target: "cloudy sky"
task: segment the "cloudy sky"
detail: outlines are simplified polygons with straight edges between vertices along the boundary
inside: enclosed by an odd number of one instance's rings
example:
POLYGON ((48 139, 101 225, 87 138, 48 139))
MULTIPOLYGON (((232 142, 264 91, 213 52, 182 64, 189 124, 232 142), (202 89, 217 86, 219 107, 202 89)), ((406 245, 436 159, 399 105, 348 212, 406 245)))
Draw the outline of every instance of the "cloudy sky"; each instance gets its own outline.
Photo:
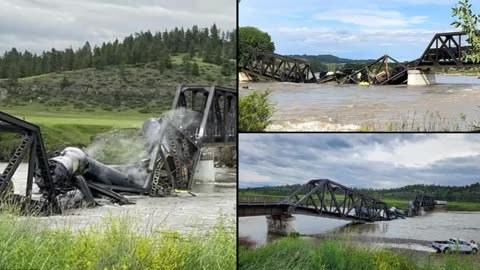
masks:
POLYGON ((240 187, 247 187, 292 184, 302 184, 311 179, 327 178, 351 187, 388 188, 397 187, 413 184, 462 185, 480 182, 480 136, 472 134, 310 134, 239 134, 239 177, 240 187))
MULTIPOLYGON (((459 0, 356 0, 327 1, 309 0, 296 1, 284 0, 242 0, 239 7, 240 19, 240 26, 254 26, 270 33, 277 47, 277 53, 284 54, 331 54, 343 57, 358 59, 377 58, 382 55, 387 54, 400 60, 412 60, 420 57, 435 33, 455 30, 450 24, 453 20, 451 16, 451 9, 459 0)), ((480 1, 472 1, 476 13, 480 12, 480 1)))
POLYGON ((114 40, 136 32, 150 30, 154 32, 183 26, 187 29, 196 24, 200 27, 211 26, 214 22, 221 28, 225 30, 233 30, 236 26, 236 0, 211 0, 207 1, 195 0, 0 0, 0 53, 15 47, 22 51, 26 49, 37 52, 52 48, 63 49, 71 45, 75 48, 84 44, 87 40, 94 44, 100 44, 104 41, 114 40))

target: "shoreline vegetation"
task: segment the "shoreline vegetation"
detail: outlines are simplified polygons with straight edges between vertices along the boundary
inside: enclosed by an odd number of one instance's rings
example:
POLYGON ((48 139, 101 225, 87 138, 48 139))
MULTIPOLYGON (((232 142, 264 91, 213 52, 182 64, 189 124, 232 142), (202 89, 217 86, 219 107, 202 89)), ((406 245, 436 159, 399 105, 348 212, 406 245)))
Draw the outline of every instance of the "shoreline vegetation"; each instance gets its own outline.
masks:
MULTIPOLYGON (((465 202, 447 201, 446 211, 480 211, 480 202, 465 202)), ((252 193, 247 192, 239 191, 239 199, 243 196, 255 197, 262 198, 262 197, 269 201, 279 201, 285 198, 285 196, 266 195, 262 194, 252 193)), ((386 202, 389 207, 395 207, 401 209, 407 209, 409 200, 403 200, 388 198, 381 198, 382 201, 386 202)))
POLYGON ((103 223, 73 232, 67 228, 60 230, 53 230, 42 226, 36 217, 21 217, 6 213, 0 213, 0 269, 46 269, 50 270, 59 269, 116 269, 120 270, 137 269, 236 269, 236 229, 226 217, 221 217, 215 228, 208 230, 199 228, 188 234, 154 228, 146 235, 140 234, 131 221, 132 217, 125 216, 119 217, 106 217, 103 223))
POLYGON ((363 247, 351 242, 335 240, 328 240, 318 243, 315 239, 291 236, 282 238, 264 246, 254 249, 249 241, 240 241, 239 256, 239 269, 245 270, 254 269, 327 269, 345 270, 349 269, 368 270, 374 270, 378 269, 385 270, 440 270, 455 269, 470 270, 479 269, 480 263, 477 256, 460 254, 441 254, 391 249, 387 248, 376 249, 368 247, 363 247))

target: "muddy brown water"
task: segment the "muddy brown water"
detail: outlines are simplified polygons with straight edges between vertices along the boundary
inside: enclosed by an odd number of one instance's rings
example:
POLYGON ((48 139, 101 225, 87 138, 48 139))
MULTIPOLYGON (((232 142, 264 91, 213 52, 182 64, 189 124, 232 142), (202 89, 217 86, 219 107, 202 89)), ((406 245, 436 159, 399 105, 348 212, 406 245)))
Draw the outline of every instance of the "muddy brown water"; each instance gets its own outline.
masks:
MULTIPOLYGON (((434 210, 424 215, 410 218, 363 224, 353 224, 349 222, 341 220, 297 215, 294 224, 295 229, 302 235, 306 235, 320 239, 339 238, 351 240, 362 243, 368 243, 372 246, 387 246, 395 248, 399 248, 412 249, 421 251, 434 252, 433 248, 430 247, 432 241, 441 240, 446 240, 450 238, 461 238, 467 240, 474 240, 480 243, 480 212, 450 212, 434 210)), ((266 217, 241 217, 239 220, 239 237, 247 238, 253 241, 259 246, 279 238, 280 236, 273 234, 267 232, 266 217)))
POLYGON ((270 100, 275 104, 277 110, 272 118, 273 122, 266 130, 273 131, 353 131, 366 127, 378 130, 387 130, 390 124, 400 127, 404 123, 413 124, 414 128, 441 130, 445 129, 462 131, 471 129, 472 124, 480 118, 480 80, 475 76, 449 76, 437 75, 437 85, 423 86, 374 86, 364 87, 356 85, 306 84, 284 83, 275 82, 271 83, 240 83, 240 96, 245 96, 253 93, 252 89, 260 91, 271 90, 270 100), (433 113, 433 117, 427 116, 433 113))
MULTIPOLYGON (((84 209, 71 209, 64 215, 36 218, 50 228, 59 229, 67 228, 75 231, 92 225, 101 224, 110 216, 127 219, 142 233, 147 233, 154 229, 168 229, 183 232, 204 232, 214 227, 221 217, 225 217, 229 226, 235 226, 236 202, 236 183, 230 180, 236 178, 236 169, 226 168, 216 168, 215 183, 213 180, 208 182, 195 182, 193 189, 195 197, 183 193, 176 197, 156 198, 144 196, 126 196, 136 204, 122 206, 104 201, 100 207, 84 209)), ((27 164, 21 164, 13 178, 15 186, 15 194, 25 194, 26 178, 28 168, 27 164)), ((0 172, 5 167, 6 163, 0 163, 0 172)), ((34 184, 33 193, 38 190, 34 184)))

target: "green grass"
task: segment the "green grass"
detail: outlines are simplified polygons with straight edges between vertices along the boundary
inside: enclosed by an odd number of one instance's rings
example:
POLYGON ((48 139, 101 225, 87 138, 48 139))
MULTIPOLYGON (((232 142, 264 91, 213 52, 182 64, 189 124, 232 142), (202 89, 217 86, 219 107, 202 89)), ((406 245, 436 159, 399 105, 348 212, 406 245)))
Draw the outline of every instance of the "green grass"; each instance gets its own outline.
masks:
POLYGON ((423 269, 427 270, 437 270, 463 269, 468 270, 478 269, 480 266, 479 262, 475 260, 474 256, 456 255, 430 254, 428 260, 415 260, 410 256, 401 255, 389 250, 375 250, 359 247, 354 244, 350 243, 335 241, 325 241, 318 245, 311 239, 286 237, 256 249, 248 249, 244 247, 240 247, 239 252, 239 269, 245 270, 256 269, 272 270, 283 269, 302 269, 349 270, 353 269, 358 270, 419 270, 423 269))
MULTIPOLYGON (((101 134, 114 130, 123 129, 141 128, 146 118, 157 117, 171 108, 177 85, 182 84, 210 85, 214 84, 235 87, 236 73, 226 77, 221 74, 221 66, 203 62, 202 58, 197 57, 190 61, 199 64, 200 76, 193 76, 185 73, 183 66, 184 53, 171 56, 173 67, 160 72, 156 63, 122 66, 109 66, 102 69, 89 68, 78 70, 45 74, 19 79, 17 86, 8 85, 7 80, 0 80, 0 88, 3 93, 6 89, 6 95, 0 98, 0 110, 40 126, 45 139, 47 150, 56 149, 63 146, 70 146, 83 147, 90 144, 94 138, 101 134), (65 76, 70 83, 66 86, 62 85, 65 76)), ((0 135, 0 161, 5 161, 10 155, 15 147, 12 143, 11 136, 0 135)))
POLYGON ((44 269, 48 270, 81 269, 181 269, 236 269, 236 236, 235 229, 227 225, 222 217, 215 228, 206 232, 198 228, 198 233, 184 234, 172 231, 164 231, 155 229, 148 235, 141 235, 137 233, 127 217, 114 218, 110 217, 105 219, 104 223, 74 233, 67 229, 55 231, 41 226, 35 217, 20 218, 12 215, 0 214, 0 269, 44 269))
MULTIPOLYGON (((102 134, 108 134, 115 130, 118 133, 124 133, 130 130, 139 130, 143 124, 144 120, 150 117, 159 117, 156 113, 143 114, 132 110, 119 112, 100 111, 90 112, 82 111, 66 107, 59 109, 53 110, 41 104, 28 104, 30 105, 12 107, 2 110, 3 111, 40 126, 46 147, 48 151, 68 146, 85 147, 91 144, 94 139, 102 134)), ((4 161, 8 159, 16 146, 19 142, 11 139, 12 136, 1 135, 4 140, 0 140, 0 161, 4 161)), ((109 154, 102 162, 111 162, 118 161, 108 158, 114 156, 109 154)))
POLYGON ((114 111, 107 111, 100 109, 92 111, 85 111, 66 106, 52 108, 46 105, 40 104, 30 104, 23 106, 17 106, 4 108, 2 111, 38 125, 50 126, 61 125, 68 125, 99 126, 123 128, 141 127, 144 120, 150 117, 157 117, 160 115, 154 112, 146 113, 140 113, 136 110, 114 111))

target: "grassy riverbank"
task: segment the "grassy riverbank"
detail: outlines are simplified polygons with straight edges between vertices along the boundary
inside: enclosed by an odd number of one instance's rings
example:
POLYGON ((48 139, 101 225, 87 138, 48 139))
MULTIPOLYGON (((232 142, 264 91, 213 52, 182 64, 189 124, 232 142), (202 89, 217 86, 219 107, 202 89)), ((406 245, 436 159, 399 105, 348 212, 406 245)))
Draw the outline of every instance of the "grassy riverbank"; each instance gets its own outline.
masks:
POLYGON ((320 244, 316 244, 312 239, 286 237, 262 247, 255 249, 248 249, 244 247, 240 247, 239 252, 239 269, 276 269, 331 269, 342 270, 346 269, 367 270, 374 270, 378 269, 385 270, 433 270, 440 269, 445 270, 456 269, 468 270, 479 269, 480 265, 477 256, 461 255, 428 254, 424 260, 419 260, 385 249, 372 249, 356 246, 355 244, 336 241, 325 241, 320 244))
POLYGON ((103 224, 73 233, 68 229, 57 231, 43 228, 39 223, 37 218, 28 217, 24 218, 4 214, 0 214, 0 269, 103 269, 236 269, 236 236, 235 229, 226 225, 222 219, 215 228, 206 233, 202 228, 198 228, 198 233, 185 235, 172 231, 162 231, 155 229, 148 235, 139 235, 127 218, 106 218, 103 224))

